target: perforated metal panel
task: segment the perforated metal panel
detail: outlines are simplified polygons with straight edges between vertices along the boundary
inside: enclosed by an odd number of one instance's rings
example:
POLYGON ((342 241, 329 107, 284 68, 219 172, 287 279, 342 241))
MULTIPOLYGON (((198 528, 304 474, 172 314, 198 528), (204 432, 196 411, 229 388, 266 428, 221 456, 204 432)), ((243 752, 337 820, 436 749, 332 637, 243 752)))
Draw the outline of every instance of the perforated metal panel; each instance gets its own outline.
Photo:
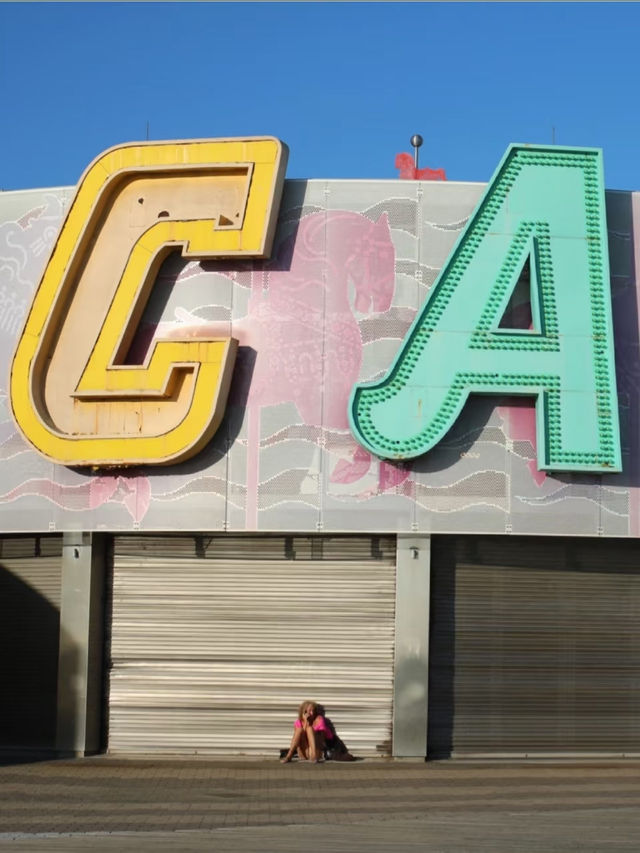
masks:
POLYGON ((274 536, 270 537, 212 536, 152 537, 116 537, 113 574, 109 686, 109 752, 276 754, 278 749, 288 746, 298 705, 307 697, 322 703, 341 737, 357 755, 390 753, 395 573, 395 537, 274 536))
MULTIPOLYGON (((346 413, 353 385, 384 377, 415 317, 483 193, 484 185, 445 181, 286 180, 272 257, 266 261, 202 263, 175 255, 165 261, 138 328, 134 351, 146 352, 152 332, 160 338, 190 327, 222 324, 241 340, 225 421, 195 465, 121 470, 117 475, 95 476, 52 465, 27 446, 0 405, 4 449, 0 462, 0 506, 2 531, 86 530, 123 532, 207 531, 389 532, 634 537, 640 536, 640 490, 632 477, 550 473, 538 470, 533 402, 528 399, 472 395, 456 424, 424 460, 395 465, 364 454, 349 431, 346 413)), ((0 374, 7 376, 25 315, 73 192, 72 188, 0 193, 0 255, 9 259, 0 296, 0 374)), ((612 297, 618 368, 617 382, 628 472, 637 468, 640 450, 637 377, 640 372, 637 317, 640 232, 640 193, 610 192, 606 195, 612 297)))
POLYGON ((429 755, 552 755, 581 753, 640 754, 640 554, 636 543, 560 539, 446 538, 433 542, 430 666, 429 755))

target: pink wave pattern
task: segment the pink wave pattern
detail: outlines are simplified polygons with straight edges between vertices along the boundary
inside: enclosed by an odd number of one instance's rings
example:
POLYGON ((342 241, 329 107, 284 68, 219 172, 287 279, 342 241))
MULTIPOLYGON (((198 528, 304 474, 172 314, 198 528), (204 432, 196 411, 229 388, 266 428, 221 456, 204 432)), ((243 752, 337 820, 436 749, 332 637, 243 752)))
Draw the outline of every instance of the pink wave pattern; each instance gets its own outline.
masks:
POLYGON ((141 522, 149 508, 151 491, 150 483, 147 477, 128 477, 120 475, 99 477, 75 486, 63 485, 44 478, 29 480, 8 492, 0 496, 0 503, 7 503, 29 495, 44 497, 63 509, 73 511, 83 511, 92 510, 109 502, 123 504, 134 521, 141 522))
POLYGON ((505 405, 498 407, 498 413, 504 422, 506 436, 513 441, 528 441, 532 446, 534 457, 527 462, 527 466, 537 487, 541 487, 547 477, 546 473, 537 468, 536 413, 534 400, 522 400, 515 397, 505 401, 505 405))
MULTIPOLYGON (((330 477, 331 482, 343 484, 351 484, 363 478, 370 470, 374 457, 362 447, 357 446, 352 454, 351 461, 343 459, 337 463, 330 477)), ((378 494, 398 487, 409 477, 410 469, 382 461, 375 460, 378 464, 378 494)))

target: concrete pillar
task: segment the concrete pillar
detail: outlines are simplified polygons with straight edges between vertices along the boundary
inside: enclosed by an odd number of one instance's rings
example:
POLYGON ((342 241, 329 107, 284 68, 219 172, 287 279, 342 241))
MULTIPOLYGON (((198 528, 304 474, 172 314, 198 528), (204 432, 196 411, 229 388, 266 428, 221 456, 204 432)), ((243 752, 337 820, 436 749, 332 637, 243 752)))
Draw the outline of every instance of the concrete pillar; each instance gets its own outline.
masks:
POLYGON ((59 754, 80 756, 97 752, 101 746, 103 667, 103 625, 106 539, 103 535, 78 532, 63 533, 63 542, 58 683, 56 749, 59 754))
POLYGON ((430 537, 425 535, 410 535, 400 534, 397 541, 396 607, 393 723, 393 757, 413 757, 427 759, 427 734, 429 653, 430 565, 430 537))

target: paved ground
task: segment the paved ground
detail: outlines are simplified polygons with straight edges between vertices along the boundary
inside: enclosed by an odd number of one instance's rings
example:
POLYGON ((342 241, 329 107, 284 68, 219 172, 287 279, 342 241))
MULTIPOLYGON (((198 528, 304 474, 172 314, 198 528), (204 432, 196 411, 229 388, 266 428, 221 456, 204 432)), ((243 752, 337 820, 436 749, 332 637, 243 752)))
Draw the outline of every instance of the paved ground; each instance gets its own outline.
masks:
POLYGON ((640 850, 640 761, 597 762, 435 763, 372 760, 346 764, 333 763, 280 765, 276 760, 199 760, 118 759, 105 757, 0 766, 0 851, 147 851, 262 851, 350 851, 395 851, 525 853, 636 851, 640 850))

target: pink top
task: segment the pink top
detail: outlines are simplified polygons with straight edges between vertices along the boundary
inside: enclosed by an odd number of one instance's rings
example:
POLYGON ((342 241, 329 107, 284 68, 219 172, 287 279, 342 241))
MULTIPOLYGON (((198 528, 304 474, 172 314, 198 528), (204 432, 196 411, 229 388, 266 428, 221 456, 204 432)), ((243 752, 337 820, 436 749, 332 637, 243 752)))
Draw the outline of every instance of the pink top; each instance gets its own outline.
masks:
MULTIPOLYGON (((323 716, 319 715, 314 718, 312 726, 313 730, 322 732, 328 740, 332 739, 333 735, 330 729, 327 725, 323 716)), ((297 718, 293 726, 296 728, 302 728, 302 722, 297 718)))

